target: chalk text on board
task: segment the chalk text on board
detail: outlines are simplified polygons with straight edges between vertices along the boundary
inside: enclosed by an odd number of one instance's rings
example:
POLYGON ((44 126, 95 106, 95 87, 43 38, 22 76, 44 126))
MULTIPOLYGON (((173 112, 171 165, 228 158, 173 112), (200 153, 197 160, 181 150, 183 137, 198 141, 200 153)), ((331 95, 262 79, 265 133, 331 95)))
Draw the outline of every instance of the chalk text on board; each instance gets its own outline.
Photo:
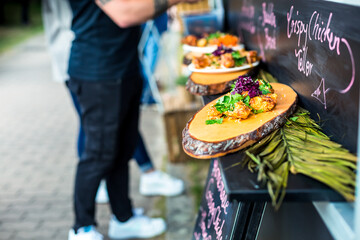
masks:
POLYGON ((266 58, 265 51, 268 50, 276 50, 277 47, 276 30, 277 25, 276 20, 276 16, 274 12, 274 5, 273 3, 269 3, 263 2, 262 5, 262 13, 258 18, 258 22, 257 37, 258 43, 260 50, 259 55, 262 59, 265 63, 266 62, 266 58))
POLYGON ((217 184, 217 188, 220 194, 221 206, 222 207, 225 214, 227 214, 227 209, 229 205, 229 203, 226 192, 225 193, 225 188, 224 184, 222 180, 220 169, 216 160, 214 163, 214 167, 211 176, 215 178, 217 184))
POLYGON ((273 11, 274 7, 274 5, 273 3, 269 3, 267 6, 266 2, 263 2, 262 5, 262 24, 261 24, 264 28, 265 24, 269 24, 269 25, 274 27, 275 29, 276 27, 276 19, 275 15, 273 11))
POLYGON ((215 232, 216 240, 223 240, 223 228, 225 224, 225 218, 222 216, 226 216, 228 212, 229 202, 227 199, 228 198, 225 190, 221 174, 218 161, 214 160, 211 176, 209 179, 205 190, 206 208, 200 207, 201 215, 201 219, 199 223, 200 228, 202 232, 194 232, 194 236, 196 240, 202 239, 211 240, 212 236, 207 233, 211 232, 215 232), (220 204, 219 202, 217 199, 220 199, 220 204))
POLYGON ((245 2, 241 9, 241 13, 243 17, 247 19, 245 20, 244 18, 240 23, 240 27, 246 31, 251 32, 249 33, 254 34, 256 30, 256 28, 254 24, 254 18, 255 10, 254 6, 250 5, 246 5, 245 2))
POLYGON ((225 219, 221 219, 220 217, 221 213, 221 207, 215 205, 215 200, 214 202, 213 194, 211 190, 209 190, 210 186, 215 182, 214 178, 210 178, 205 194, 209 211, 208 212, 208 217, 210 214, 210 219, 208 220, 207 227, 209 229, 210 229, 212 225, 214 229, 217 237, 217 240, 221 240, 222 238, 222 231, 225 221, 225 219))
POLYGON ((326 109, 326 93, 331 89, 343 94, 347 93, 353 85, 355 80, 355 63, 352 50, 346 38, 342 38, 334 33, 330 27, 333 15, 331 11, 326 21, 322 20, 320 13, 316 11, 313 12, 308 22, 303 21, 295 18, 299 15, 299 11, 295 11, 297 16, 293 15, 294 10, 294 6, 291 6, 289 11, 287 14, 287 37, 290 39, 294 33, 298 39, 297 46, 300 49, 295 49, 295 55, 298 59, 298 70, 308 76, 310 76, 313 65, 306 59, 308 48, 308 41, 317 41, 326 44, 330 51, 335 51, 339 57, 341 54, 341 44, 345 45, 346 50, 351 62, 352 71, 352 75, 348 85, 343 89, 333 89, 324 87, 326 82, 325 78, 322 78, 319 87, 310 95, 320 101, 326 109), (318 98, 321 94, 324 98, 318 98))
POLYGON ((274 35, 275 30, 273 30, 273 35, 272 37, 269 33, 269 28, 264 28, 265 36, 265 50, 274 49, 276 49, 276 37, 274 36, 275 34, 274 35))
MULTIPOLYGON (((313 64, 308 60, 307 59, 307 54, 308 48, 307 44, 309 28, 309 24, 305 24, 304 22, 300 20, 296 20, 292 19, 293 15, 293 7, 292 5, 288 14, 287 12, 287 38, 291 38, 292 34, 294 34, 298 36, 298 41, 297 46, 301 48, 295 50, 295 56, 297 57, 298 61, 298 70, 302 73, 307 77, 310 75, 313 67, 313 64), (303 35, 304 39, 304 42, 302 46, 303 47, 300 47, 301 43, 301 39, 303 35)), ((296 15, 300 14, 297 10, 296 15)))
POLYGON ((207 212, 202 209, 201 210, 201 218, 200 225, 201 233, 195 232, 194 235, 195 239, 198 240, 202 239, 203 240, 211 240, 211 236, 207 234, 205 220, 207 216, 207 212))
POLYGON ((298 70, 303 73, 307 76, 309 76, 311 73, 312 67, 313 69, 313 64, 308 61, 306 57, 307 57, 308 46, 303 46, 303 48, 301 49, 295 49, 295 55, 298 59, 298 70))

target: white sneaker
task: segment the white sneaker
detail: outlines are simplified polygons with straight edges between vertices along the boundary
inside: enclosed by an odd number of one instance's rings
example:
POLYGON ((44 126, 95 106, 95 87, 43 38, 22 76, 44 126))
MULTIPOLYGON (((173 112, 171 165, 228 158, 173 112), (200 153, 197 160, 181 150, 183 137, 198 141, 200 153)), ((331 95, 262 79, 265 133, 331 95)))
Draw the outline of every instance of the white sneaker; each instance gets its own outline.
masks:
POLYGON ((99 204, 105 204, 109 202, 109 199, 106 185, 106 181, 104 180, 103 179, 100 183, 96 196, 95 202, 99 204))
POLYGON ((142 195, 149 196, 157 195, 170 196, 175 196, 181 194, 184 190, 184 184, 182 180, 172 177, 169 175, 160 171, 152 171, 154 172, 146 173, 142 174, 140 180, 140 192, 142 195))
POLYGON ((161 218, 150 218, 146 216, 142 215, 135 215, 125 222, 121 222, 117 220, 115 216, 111 217, 109 225, 108 236, 113 239, 141 238, 149 238, 154 237, 161 234, 166 231, 166 226, 165 221, 161 218))
POLYGON ((74 229, 71 229, 69 232, 68 236, 68 240, 103 240, 103 238, 102 234, 99 233, 94 226, 87 226, 78 229, 77 233, 76 235, 74 229))

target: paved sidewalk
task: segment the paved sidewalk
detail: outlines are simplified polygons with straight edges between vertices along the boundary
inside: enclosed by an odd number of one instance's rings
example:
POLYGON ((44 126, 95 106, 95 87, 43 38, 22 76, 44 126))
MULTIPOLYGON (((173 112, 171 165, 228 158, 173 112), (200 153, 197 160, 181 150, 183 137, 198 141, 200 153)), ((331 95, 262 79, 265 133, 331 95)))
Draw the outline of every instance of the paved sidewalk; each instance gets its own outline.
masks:
MULTIPOLYGON (((77 119, 65 86, 51 80, 51 72, 50 61, 44 42, 43 36, 36 36, 11 52, 0 57, 0 240, 46 240, 67 239, 67 233, 73 222, 72 199, 73 180, 76 163, 75 141, 77 129, 77 119)), ((143 207, 149 216, 168 216, 169 232, 155 239, 162 239, 181 240, 190 239, 194 218, 192 199, 187 194, 167 200, 162 197, 155 197, 149 198, 141 196, 138 192, 139 170, 134 161, 131 161, 131 194, 135 207, 143 207), (183 207, 175 206, 177 215, 166 213, 166 208, 171 209, 174 204, 183 204, 183 207)), ((172 169, 172 174, 182 178, 186 177, 184 166, 170 166, 163 161, 166 151, 162 118, 156 111, 150 109, 142 110, 141 129, 155 165, 160 168, 172 169)), ((106 235, 108 221, 110 214, 108 204, 98 205, 97 211, 99 230, 106 235)))

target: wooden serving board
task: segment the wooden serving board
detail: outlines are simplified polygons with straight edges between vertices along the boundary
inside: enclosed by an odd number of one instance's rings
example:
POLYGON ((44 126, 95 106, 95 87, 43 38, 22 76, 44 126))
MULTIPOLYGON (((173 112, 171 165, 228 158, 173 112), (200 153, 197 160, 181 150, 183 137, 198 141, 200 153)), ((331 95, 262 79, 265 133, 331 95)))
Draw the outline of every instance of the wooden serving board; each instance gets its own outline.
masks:
POLYGON ((194 72, 189 76, 186 86, 186 89, 191 93, 195 95, 199 95, 203 96, 208 95, 213 95, 223 93, 230 91, 231 87, 235 82, 239 76, 247 76, 254 75, 257 68, 253 68, 235 72, 222 73, 218 73, 214 74, 194 72))
POLYGON ((297 95, 292 88, 286 85, 278 83, 271 84, 278 97, 277 105, 272 111, 258 114, 252 115, 247 119, 240 121, 225 119, 222 124, 218 124, 206 125, 207 115, 209 108, 216 103, 217 99, 211 102, 205 106, 190 119, 183 131, 183 148, 186 153, 192 157, 204 159, 223 156, 229 153, 237 151, 253 144, 281 126, 286 122, 286 118, 295 111, 297 99, 297 95))

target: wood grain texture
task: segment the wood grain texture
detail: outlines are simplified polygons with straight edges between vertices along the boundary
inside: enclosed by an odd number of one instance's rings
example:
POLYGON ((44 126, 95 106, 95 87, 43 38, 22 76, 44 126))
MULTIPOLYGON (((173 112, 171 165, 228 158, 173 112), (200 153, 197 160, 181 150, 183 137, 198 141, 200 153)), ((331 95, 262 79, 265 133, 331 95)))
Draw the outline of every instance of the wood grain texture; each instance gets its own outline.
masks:
POLYGON ((253 115, 245 120, 237 121, 225 119, 222 124, 205 125, 208 110, 216 101, 211 102, 205 106, 190 119, 183 131, 183 138, 182 143, 184 151, 189 155, 196 158, 200 158, 204 159, 223 156, 229 153, 237 151, 253 144, 281 126, 286 122, 286 118, 292 114, 296 110, 297 95, 289 86, 278 83, 273 83, 272 85, 278 97, 278 102, 276 106, 272 111, 253 115))
POLYGON ((239 76, 253 76, 257 74, 258 68, 251 68, 253 69, 248 69, 241 71, 215 74, 201 73, 194 72, 190 75, 188 80, 186 84, 186 89, 191 93, 195 95, 205 96, 209 95, 213 95, 223 93, 230 91, 231 87, 235 82, 239 76))

